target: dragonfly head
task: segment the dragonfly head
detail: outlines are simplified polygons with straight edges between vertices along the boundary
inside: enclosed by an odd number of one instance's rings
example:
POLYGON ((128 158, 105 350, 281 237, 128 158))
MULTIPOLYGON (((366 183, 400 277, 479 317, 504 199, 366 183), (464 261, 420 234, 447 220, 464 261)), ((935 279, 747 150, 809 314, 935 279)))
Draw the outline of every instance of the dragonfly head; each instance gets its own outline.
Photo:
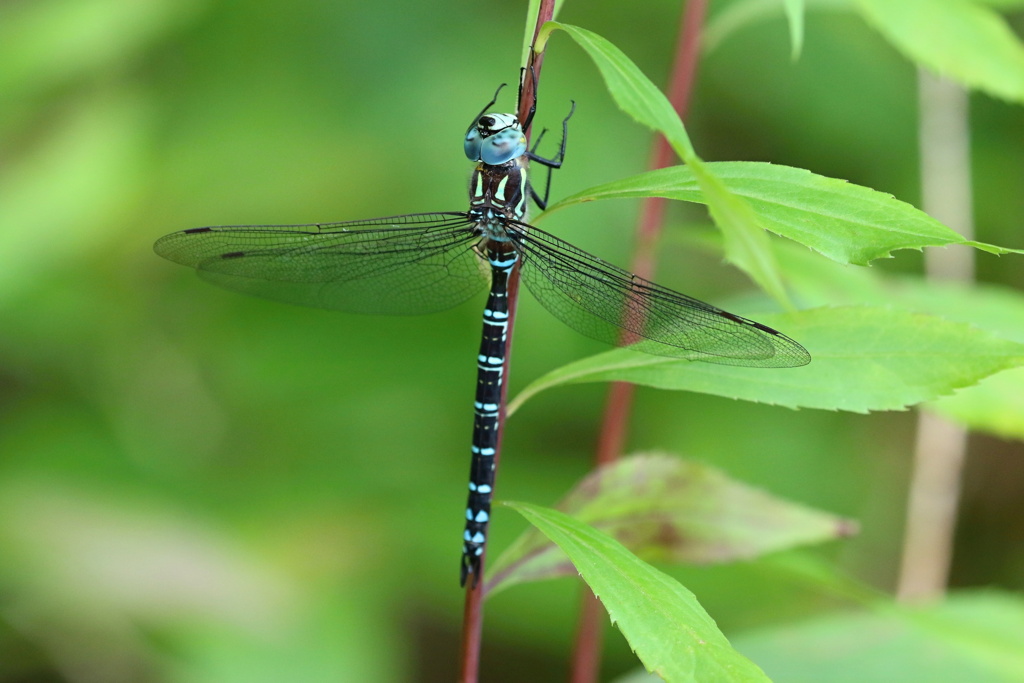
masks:
POLYGON ((518 118, 513 114, 487 114, 480 116, 467 132, 464 144, 465 153, 471 161, 494 165, 502 164, 522 155, 527 151, 527 141, 518 118))

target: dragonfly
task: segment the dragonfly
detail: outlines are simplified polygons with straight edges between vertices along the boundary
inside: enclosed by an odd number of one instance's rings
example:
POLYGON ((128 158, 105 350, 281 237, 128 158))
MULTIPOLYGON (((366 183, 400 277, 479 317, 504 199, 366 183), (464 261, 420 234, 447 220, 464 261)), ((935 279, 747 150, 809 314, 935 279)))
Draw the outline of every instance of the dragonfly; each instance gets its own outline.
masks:
POLYGON ((799 367, 810 362, 810 355, 799 343, 766 325, 741 317, 623 270, 526 222, 528 200, 546 209, 551 170, 561 167, 565 155, 568 123, 576 104, 562 123, 562 138, 557 155, 548 159, 535 154, 543 132, 531 150, 526 137, 536 109, 536 98, 523 121, 511 113, 487 113, 497 100, 500 89, 470 124, 464 139, 464 153, 475 165, 470 178, 469 209, 458 212, 418 213, 343 222, 294 225, 211 226, 188 229, 162 237, 153 246, 159 256, 196 269, 203 280, 234 291, 288 303, 356 313, 404 315, 425 314, 450 309, 487 289, 475 395, 469 488, 460 565, 460 584, 478 583, 491 513, 509 314, 509 280, 515 268, 532 295, 555 317, 587 337, 653 354, 728 365, 767 368, 799 367), (528 169, 531 161, 548 168, 547 188, 542 198, 530 184, 528 169))

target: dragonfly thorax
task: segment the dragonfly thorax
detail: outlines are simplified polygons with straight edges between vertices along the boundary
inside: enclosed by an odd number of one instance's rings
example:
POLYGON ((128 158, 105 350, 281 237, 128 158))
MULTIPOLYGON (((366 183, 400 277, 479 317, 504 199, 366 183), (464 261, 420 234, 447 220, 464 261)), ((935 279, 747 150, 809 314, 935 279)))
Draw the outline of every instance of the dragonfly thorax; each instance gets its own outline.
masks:
POLYGON ((522 221, 526 218, 527 202, 530 192, 527 173, 528 160, 525 154, 501 164, 490 164, 483 162, 477 164, 470 179, 470 204, 469 217, 478 227, 494 239, 500 240, 509 221, 522 221))
POLYGON ((502 164, 522 155, 527 151, 527 141, 518 118, 514 114, 502 113, 500 114, 487 114, 480 117, 467 133, 464 142, 464 149, 467 157, 472 161, 495 165, 502 164))
POLYGON ((469 210, 468 216, 471 221, 475 222, 477 233, 493 241, 500 242, 510 242, 508 231, 509 218, 504 212, 488 207, 474 207, 469 210))

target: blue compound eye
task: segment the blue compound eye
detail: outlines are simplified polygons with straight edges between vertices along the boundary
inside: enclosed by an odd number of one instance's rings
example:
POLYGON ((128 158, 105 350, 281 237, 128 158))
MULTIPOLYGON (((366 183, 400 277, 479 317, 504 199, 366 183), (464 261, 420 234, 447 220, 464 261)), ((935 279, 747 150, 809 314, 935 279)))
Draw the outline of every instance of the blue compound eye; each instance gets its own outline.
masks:
POLYGON ((481 147, 482 138, 478 129, 475 127, 468 132, 464 141, 464 148, 466 156, 472 161, 476 162, 480 161, 481 147))
POLYGON ((520 130, 513 128, 508 128, 485 139, 480 146, 480 160, 489 165, 499 165, 524 154, 527 147, 526 139, 520 130))
POLYGON ((464 142, 464 150, 468 158, 473 161, 481 161, 489 165, 501 165, 525 153, 527 149, 526 139, 522 132, 520 123, 514 114, 506 113, 481 115, 467 132, 464 142))

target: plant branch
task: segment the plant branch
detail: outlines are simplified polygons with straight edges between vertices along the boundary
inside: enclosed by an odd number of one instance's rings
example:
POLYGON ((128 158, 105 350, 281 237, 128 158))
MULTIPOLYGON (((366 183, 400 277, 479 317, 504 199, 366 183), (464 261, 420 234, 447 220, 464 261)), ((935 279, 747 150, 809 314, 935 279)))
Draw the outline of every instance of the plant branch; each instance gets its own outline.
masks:
MULTIPOLYGON (((932 413, 919 410, 902 561, 897 591, 898 599, 907 602, 921 602, 940 598, 945 592, 950 568, 960 492, 960 479, 967 448, 967 433, 964 428, 932 413)), ((967 94, 960 86, 919 69, 919 130, 922 188, 922 209, 969 239, 973 237, 968 108, 967 94)), ((925 255, 926 278, 932 280, 969 282, 973 280, 974 261, 972 249, 952 247, 944 250, 926 250, 925 255)))
MULTIPOLYGON (((680 118, 685 120, 695 79, 700 47, 700 39, 707 7, 707 0, 689 0, 682 15, 676 52, 668 92, 669 99, 680 118)), ((598 680, 604 611, 592 593, 587 589, 583 595, 572 665, 572 683, 594 683, 598 680)), ((603 420, 595 455, 595 468, 616 460, 623 452, 635 389, 634 385, 616 381, 609 388, 603 420)), ((663 225, 666 199, 648 196, 642 203, 634 253, 631 266, 632 272, 646 279, 652 279, 655 262, 655 246, 663 225)), ((650 169, 658 169, 670 165, 673 159, 673 150, 665 138, 659 135, 654 139, 650 169)))
MULTIPOLYGON (((464 683, 477 683, 479 676, 483 621, 484 575, 487 545, 480 559, 479 572, 471 581, 467 582, 463 620, 461 668, 459 682, 464 683)), ((496 484, 506 418, 507 392, 509 381, 513 333, 517 308, 520 279, 520 263, 517 263, 510 275, 507 287, 508 311, 502 378, 497 426, 497 442, 493 458, 494 470, 494 484, 496 484)), ((531 50, 529 61, 523 75, 522 89, 517 115, 520 121, 524 121, 529 110, 536 100, 536 87, 539 80, 543 54, 538 54, 531 50)), ((534 33, 534 41, 541 26, 553 16, 554 0, 542 0, 538 13, 534 33)), ((528 137, 530 131, 524 131, 528 137)))

